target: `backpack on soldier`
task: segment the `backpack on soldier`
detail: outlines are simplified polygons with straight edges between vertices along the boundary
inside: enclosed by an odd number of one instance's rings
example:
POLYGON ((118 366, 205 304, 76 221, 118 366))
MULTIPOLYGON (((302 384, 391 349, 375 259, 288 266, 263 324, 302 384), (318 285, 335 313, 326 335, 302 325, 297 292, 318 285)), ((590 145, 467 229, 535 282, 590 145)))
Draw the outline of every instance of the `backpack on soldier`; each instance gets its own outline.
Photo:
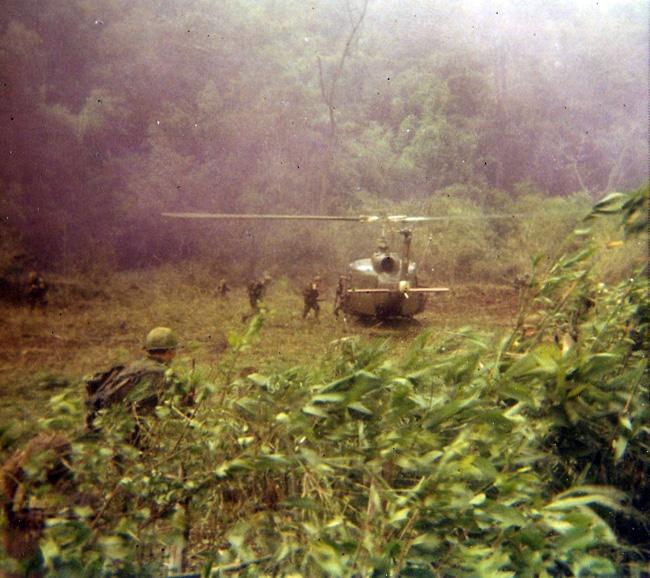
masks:
POLYGON ((94 420, 97 414, 100 410, 113 404, 120 399, 112 399, 120 390, 124 390, 129 383, 129 379, 119 378, 126 365, 116 365, 108 370, 94 374, 90 379, 86 380, 86 428, 90 431, 95 431, 94 420))
MULTIPOLYGON (((96 374, 86 382, 87 395, 86 406, 86 426, 89 431, 96 431, 93 423, 99 411, 123 402, 132 391, 146 380, 150 379, 154 382, 160 379, 164 379, 164 366, 149 360, 140 360, 128 366, 118 365, 104 372, 96 374)), ((138 400, 139 408, 156 407, 158 400, 158 392, 154 388, 142 399, 138 400)))

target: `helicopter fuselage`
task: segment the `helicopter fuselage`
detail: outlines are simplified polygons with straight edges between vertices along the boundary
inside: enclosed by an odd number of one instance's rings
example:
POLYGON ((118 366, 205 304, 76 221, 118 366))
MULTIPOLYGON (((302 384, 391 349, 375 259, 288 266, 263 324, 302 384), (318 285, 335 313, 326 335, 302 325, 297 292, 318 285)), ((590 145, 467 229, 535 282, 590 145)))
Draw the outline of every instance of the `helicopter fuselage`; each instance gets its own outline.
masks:
POLYGON ((351 262, 348 269, 349 283, 347 290, 345 308, 347 313, 358 316, 383 318, 398 317, 411 317, 423 311, 428 297, 425 293, 409 293, 408 288, 417 286, 416 264, 412 262, 406 262, 396 253, 392 252, 376 251, 371 258, 359 259, 351 262), (408 267, 408 271, 403 271, 403 267, 408 267))

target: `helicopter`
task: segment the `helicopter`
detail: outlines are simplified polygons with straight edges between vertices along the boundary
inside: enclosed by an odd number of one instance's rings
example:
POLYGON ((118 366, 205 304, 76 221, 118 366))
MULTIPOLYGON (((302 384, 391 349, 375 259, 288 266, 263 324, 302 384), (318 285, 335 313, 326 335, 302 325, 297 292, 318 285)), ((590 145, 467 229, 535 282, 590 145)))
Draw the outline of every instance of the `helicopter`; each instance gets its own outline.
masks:
MULTIPOLYGON (((457 218, 466 218, 461 216, 362 215, 356 216, 274 214, 187 212, 163 212, 162 216, 167 218, 190 219, 307 221, 341 221, 365 223, 381 223, 382 233, 376 249, 370 257, 357 259, 349 263, 346 274, 340 276, 337 294, 345 318, 349 315, 359 318, 373 318, 381 321, 393 318, 411 318, 424 311, 429 295, 450 292, 448 287, 423 287, 418 284, 417 266, 411 257, 412 230, 406 227, 399 230, 402 240, 401 252, 391 251, 386 239, 386 227, 390 225, 406 225, 434 221, 445 221, 457 218)), ((492 218, 511 218, 519 215, 493 215, 492 218)))
POLYGON ((410 253, 412 230, 404 228, 399 231, 403 239, 401 255, 390 250, 383 233, 375 251, 370 258, 357 259, 349 264, 347 275, 340 277, 341 289, 341 307, 344 313, 360 317, 372 317, 382 320, 390 318, 409 318, 424 311, 428 296, 432 294, 450 292, 448 287, 421 287, 418 283, 416 263, 411 260, 410 253))

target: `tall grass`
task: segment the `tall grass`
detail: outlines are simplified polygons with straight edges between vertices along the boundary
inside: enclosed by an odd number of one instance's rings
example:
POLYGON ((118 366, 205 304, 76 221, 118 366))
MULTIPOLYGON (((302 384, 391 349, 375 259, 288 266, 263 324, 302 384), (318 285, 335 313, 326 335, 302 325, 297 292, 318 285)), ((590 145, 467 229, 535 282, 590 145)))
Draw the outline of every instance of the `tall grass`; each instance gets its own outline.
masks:
MULTIPOLYGON (((228 335, 228 348, 217 365, 180 365, 178 378, 197 389, 198 405, 188 412, 171 395, 152 418, 147 452, 140 453, 124 444, 118 433, 130 416, 117 413, 100 440, 77 439, 75 467, 81 490, 101 497, 97 510, 77 509, 74 524, 61 517, 48 528, 43 546, 45 565, 53 572, 98 576, 119 570, 125 576, 160 573, 160 548, 178 542, 189 527, 191 561, 207 575, 352 576, 589 576, 642 575, 650 553, 624 529, 634 522, 647 537, 648 417, 648 381, 646 348, 650 340, 647 282, 642 270, 612 287, 599 285, 592 268, 602 250, 597 235, 578 229, 570 240, 571 248, 546 268, 537 258, 514 327, 500 336, 463 328, 444 334, 422 333, 404 350, 396 352, 389 342, 343 335, 329 345, 327 354, 303 364, 245 368, 241 364, 261 343, 273 317, 258 316, 247 326, 228 335), (107 457, 121 455, 119 466, 107 457)), ((640 194, 610 199, 594 208, 592 218, 609 212, 623 217, 622 235, 634 240, 647 222, 647 198, 640 194)), ((80 428, 82 407, 77 390, 70 390, 52 399, 52 414, 41 425, 73 432, 80 428)))

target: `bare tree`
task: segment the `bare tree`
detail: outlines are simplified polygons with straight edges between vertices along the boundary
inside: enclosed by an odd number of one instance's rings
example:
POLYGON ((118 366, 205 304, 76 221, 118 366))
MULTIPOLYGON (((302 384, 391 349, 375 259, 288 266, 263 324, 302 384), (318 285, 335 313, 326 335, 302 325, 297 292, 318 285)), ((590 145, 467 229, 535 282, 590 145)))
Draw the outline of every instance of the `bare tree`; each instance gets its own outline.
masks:
POLYGON ((592 194, 586 185, 581 173, 579 165, 578 166, 579 158, 582 156, 586 140, 585 134, 583 134, 575 154, 571 155, 565 152, 565 159, 570 166, 580 188, 580 191, 590 196, 592 194))
POLYGON ((327 192, 330 183, 331 167, 337 143, 336 98, 337 87, 347 59, 351 53, 354 43, 358 38, 360 29, 366 13, 369 0, 363 0, 360 9, 355 9, 348 0, 346 4, 347 6, 350 29, 343 48, 337 62, 328 76, 326 75, 320 56, 317 57, 321 95, 323 101, 328 110, 329 120, 329 128, 326 143, 326 149, 321 170, 318 200, 318 208, 320 212, 324 211, 327 192))
POLYGON ((610 192, 618 189, 621 183, 622 177, 624 173, 623 169, 626 158, 635 141, 633 139, 636 133, 640 130, 639 126, 634 126, 626 135, 620 153, 614 162, 610 170, 605 188, 605 192, 610 192))

